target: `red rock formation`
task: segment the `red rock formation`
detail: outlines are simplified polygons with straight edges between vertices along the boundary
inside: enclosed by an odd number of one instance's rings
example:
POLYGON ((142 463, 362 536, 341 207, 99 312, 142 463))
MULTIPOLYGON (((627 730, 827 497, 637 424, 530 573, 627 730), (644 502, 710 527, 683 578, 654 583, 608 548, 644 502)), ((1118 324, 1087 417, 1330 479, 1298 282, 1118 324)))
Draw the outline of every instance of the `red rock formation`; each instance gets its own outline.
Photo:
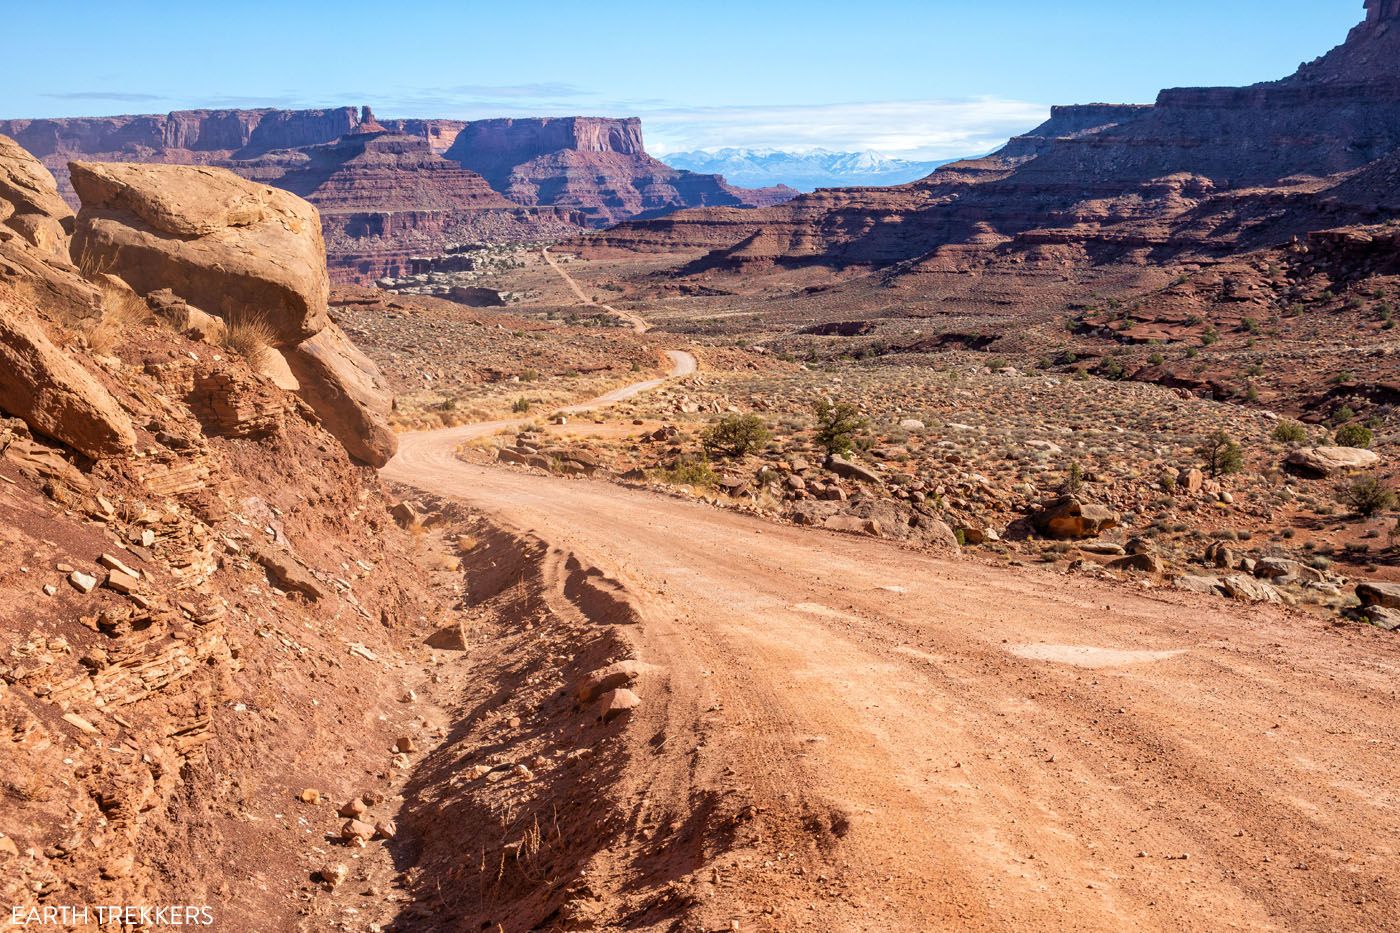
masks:
POLYGON ((522 205, 548 204, 577 210, 596 227, 632 217, 655 215, 687 207, 712 206, 756 207, 779 203, 796 193, 786 188, 749 190, 729 186, 721 177, 675 170, 645 153, 639 119, 562 118, 558 119, 503 119, 472 122, 462 129, 444 156, 484 176, 496 190, 522 205))
POLYGON ((620 226, 582 241, 585 249, 712 249, 693 269, 742 267, 757 262, 791 265, 872 266, 918 260, 910 269, 946 272, 1004 262, 1091 263, 1160 261, 1174 257, 1208 258, 1282 242, 1308 232, 1366 184, 1365 196, 1380 197, 1374 187, 1392 175, 1373 174, 1348 186, 1344 177, 1400 149, 1400 33, 1396 0, 1369 0, 1367 21, 1355 29, 1345 44, 1286 79, 1243 88, 1166 89, 1153 106, 1056 108, 1048 122, 990 157, 947 165, 925 180, 894 188, 822 190, 760 212, 692 211, 620 226))
POLYGON ((180 111, 165 115, 0 121, 0 132, 13 136, 52 170, 66 199, 76 205, 66 165, 71 160, 213 164, 299 194, 321 208, 332 271, 338 280, 361 282, 401 271, 410 258, 440 252, 450 242, 555 238, 575 233, 581 225, 596 226, 638 216, 653 216, 693 205, 762 206, 780 202, 793 193, 786 189, 750 191, 727 185, 721 177, 677 171, 645 154, 639 121, 588 118, 463 121, 428 119, 377 120, 368 107, 301 111, 260 110, 180 111))

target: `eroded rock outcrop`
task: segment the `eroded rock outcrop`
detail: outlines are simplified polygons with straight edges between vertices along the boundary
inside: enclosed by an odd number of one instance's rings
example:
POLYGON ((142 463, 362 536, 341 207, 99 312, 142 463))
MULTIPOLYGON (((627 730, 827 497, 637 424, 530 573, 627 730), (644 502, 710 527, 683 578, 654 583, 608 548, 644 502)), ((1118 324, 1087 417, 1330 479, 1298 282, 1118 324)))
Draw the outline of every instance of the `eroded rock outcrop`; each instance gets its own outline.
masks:
POLYGON ((51 342, 36 319, 17 304, 0 295, 0 408, 23 419, 33 430, 60 441, 90 457, 99 458, 131 452, 136 438, 130 420, 105 388, 91 374, 51 342))
POLYGON ((31 430, 60 441, 92 458, 129 453, 136 441, 132 424, 113 397, 92 374, 52 342, 38 316, 37 300, 51 295, 79 317, 93 313, 99 301, 96 288, 83 281, 67 260, 68 234, 74 216, 59 196, 53 179, 41 164, 11 140, 0 135, 0 282, 24 283, 18 290, 0 291, 0 409, 22 418, 31 430))
POLYGON ((286 358, 301 395, 352 456, 378 467, 392 457, 397 444, 385 421, 393 402, 377 369, 330 320, 327 307, 328 285, 320 219, 314 206, 290 193, 249 181, 223 169, 191 166, 73 163, 72 181, 83 201, 73 245, 74 258, 90 273, 116 272, 141 295, 155 295, 162 308, 172 303, 170 295, 235 327, 255 320, 267 328, 275 349, 286 358))
POLYGON ((635 220, 579 242, 578 249, 653 251, 710 250, 689 272, 807 266, 868 269, 904 263, 897 275, 977 299, 986 280, 950 278, 975 270, 1062 273, 1067 269, 1111 265, 1141 266, 1173 260, 1202 262, 1277 244, 1338 224, 1339 200, 1355 202, 1380 221, 1389 213, 1370 178, 1360 198, 1352 175, 1400 148, 1400 18, 1392 0, 1369 0, 1367 21, 1353 30, 1346 43, 1285 79, 1245 87, 1167 88, 1151 106, 1088 105, 1054 108, 1050 120, 989 156, 945 165, 921 181, 890 188, 849 188, 818 191, 761 211, 710 209, 635 220))
POLYGON ((275 188, 250 183, 227 171, 218 168, 161 165, 72 163, 72 178, 83 204, 73 243, 73 258, 87 273, 113 271, 143 295, 166 287, 194 306, 227 319, 254 311, 264 314, 280 345, 291 345, 315 335, 330 323, 327 308, 329 289, 319 218, 314 207, 299 198, 275 188))
POLYGON ((397 450, 397 439, 386 423, 393 404, 393 396, 377 366, 354 345, 338 326, 331 325, 315 336, 289 349, 285 355, 292 374, 301 386, 300 394, 318 414, 326 428, 344 444, 351 455, 374 466, 385 465, 397 450))

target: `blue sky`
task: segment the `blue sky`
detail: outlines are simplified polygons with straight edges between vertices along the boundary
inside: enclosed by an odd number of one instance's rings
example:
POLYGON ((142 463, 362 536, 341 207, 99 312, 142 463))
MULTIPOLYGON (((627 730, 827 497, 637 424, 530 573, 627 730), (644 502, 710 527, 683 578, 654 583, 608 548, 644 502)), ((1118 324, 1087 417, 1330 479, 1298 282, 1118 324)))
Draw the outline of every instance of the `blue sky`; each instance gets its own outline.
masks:
POLYGON ((194 107, 303 107, 369 103, 380 115, 456 117, 581 114, 642 117, 649 148, 656 152, 727 145, 876 150, 912 158, 948 158, 985 151, 1043 120, 1051 103, 1151 101, 1160 87, 1188 84, 1241 84, 1281 77, 1340 42, 1362 15, 1361 0, 1180 0, 1170 3, 1123 0, 747 0, 651 0, 358 2, 165 0, 9 3, 6 50, 0 61, 0 118, 157 112, 194 107))

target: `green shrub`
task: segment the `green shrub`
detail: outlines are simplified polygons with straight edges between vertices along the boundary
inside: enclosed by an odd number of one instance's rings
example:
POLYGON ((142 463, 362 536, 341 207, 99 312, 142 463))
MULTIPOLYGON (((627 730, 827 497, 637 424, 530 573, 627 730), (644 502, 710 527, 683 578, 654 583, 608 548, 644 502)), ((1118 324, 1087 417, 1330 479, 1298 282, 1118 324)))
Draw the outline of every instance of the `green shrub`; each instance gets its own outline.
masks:
POLYGON ((1384 511, 1394 509, 1397 504, 1397 494, 1372 474, 1355 478, 1339 490, 1338 501, 1356 514, 1368 518, 1384 511))
POLYGON ((857 435, 865 429, 868 423, 853 403, 823 399, 814 403, 814 413, 816 417, 816 441, 829 455, 850 453, 856 443, 857 435))
POLYGON ((1334 434, 1335 443, 1339 446, 1365 449, 1370 448, 1374 440, 1373 432, 1369 428, 1356 424, 1347 424, 1338 428, 1334 434))
POLYGON ((762 418, 753 414, 740 415, 731 413, 713 423, 703 436, 702 442, 706 452, 713 456, 736 458, 760 451, 771 439, 772 435, 762 418))
POLYGON ((712 487, 717 480, 717 476, 708 461, 698 457, 681 457, 670 467, 661 471, 660 474, 663 480, 672 484, 702 487, 712 487))
POLYGON ((526 413, 530 410, 531 406, 530 400, 524 397, 518 397, 512 404, 511 408, 512 412, 521 414, 526 413))
POLYGON ((1210 436, 1197 452, 1205 461, 1207 469, 1213 477, 1240 472, 1243 468, 1243 451, 1239 444, 1228 434, 1222 430, 1210 436))
POLYGON ((1308 435, 1306 427, 1298 421, 1285 420, 1278 423, 1273 432, 1273 437, 1275 441, 1288 444, 1300 444, 1306 442, 1308 435))

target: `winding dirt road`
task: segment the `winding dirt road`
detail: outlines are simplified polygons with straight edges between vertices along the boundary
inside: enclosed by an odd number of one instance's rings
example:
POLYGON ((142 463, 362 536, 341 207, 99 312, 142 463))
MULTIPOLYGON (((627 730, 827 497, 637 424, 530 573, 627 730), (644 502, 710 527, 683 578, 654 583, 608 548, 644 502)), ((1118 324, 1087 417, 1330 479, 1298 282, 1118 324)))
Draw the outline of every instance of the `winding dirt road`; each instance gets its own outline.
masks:
POLYGON ((649 331, 652 327, 644 318, 632 312, 618 309, 608 304, 599 302, 588 296, 568 272, 562 268, 550 253, 548 247, 543 247, 541 251, 543 257, 549 265, 562 279, 582 304, 603 310, 627 322, 635 332, 641 334, 649 331))
MULTIPOLYGON (((959 929, 1198 930, 1217 929, 1400 930, 1400 799, 1400 648, 1392 635, 1270 608, 1250 608, 1186 594, 1145 592, 1045 571, 926 557, 875 540, 779 526, 697 503, 593 481, 557 478, 461 462, 453 452, 463 440, 510 425, 501 423, 405 436, 386 478, 468 502, 507 525, 586 558, 627 587, 644 621, 627 629, 640 657, 662 673, 638 687, 645 700, 628 731, 638 748, 618 799, 683 814, 714 798, 747 800, 772 826, 772 846, 796 845, 782 827, 808 831, 806 863, 739 858, 716 873, 716 898, 746 929, 900 931, 959 929)), ((678 374, 695 361, 673 354, 678 374)))

